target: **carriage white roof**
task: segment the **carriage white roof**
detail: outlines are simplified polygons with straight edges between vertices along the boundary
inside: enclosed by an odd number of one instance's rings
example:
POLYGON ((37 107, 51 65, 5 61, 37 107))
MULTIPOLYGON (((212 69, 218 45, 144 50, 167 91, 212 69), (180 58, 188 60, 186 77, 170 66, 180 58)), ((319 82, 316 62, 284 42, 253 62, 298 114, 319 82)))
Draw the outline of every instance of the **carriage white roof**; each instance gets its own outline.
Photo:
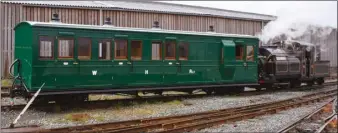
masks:
POLYGON ((63 28, 82 29, 102 30, 122 31, 144 32, 155 33, 160 33, 179 34, 192 35, 211 36, 228 37, 232 37, 251 38, 255 38, 259 39, 255 36, 249 35, 229 34, 220 33, 210 32, 199 32, 189 31, 173 30, 169 30, 157 28, 137 28, 121 27, 117 27, 109 25, 105 25, 101 26, 97 25, 90 25, 74 24, 70 24, 55 22, 37 22, 29 21, 25 21, 21 23, 24 23, 27 23, 31 25, 31 26, 50 27, 63 28))

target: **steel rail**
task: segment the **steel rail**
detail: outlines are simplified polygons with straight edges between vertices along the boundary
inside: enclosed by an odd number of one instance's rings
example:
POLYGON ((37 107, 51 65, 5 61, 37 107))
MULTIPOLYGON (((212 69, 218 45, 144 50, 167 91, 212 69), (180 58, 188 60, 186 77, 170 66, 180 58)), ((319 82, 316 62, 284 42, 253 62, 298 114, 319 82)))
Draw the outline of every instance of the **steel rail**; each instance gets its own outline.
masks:
MULTIPOLYGON (((255 113, 255 115, 262 115, 266 113, 272 112, 276 112, 277 109, 284 109, 296 106, 302 105, 305 101, 310 102, 308 101, 314 102, 319 99, 324 97, 326 98, 331 97, 336 95, 337 88, 331 90, 318 92, 297 98, 295 99, 301 100, 297 102, 298 101, 293 98, 285 100, 274 102, 265 103, 253 105, 241 107, 219 110, 190 114, 186 115, 172 116, 160 117, 156 118, 142 119, 119 122, 99 124, 73 127, 46 130, 47 132, 51 131, 64 132, 78 131, 87 132, 132 132, 148 131, 149 129, 164 128, 175 128, 165 131, 180 131, 178 127, 185 129, 189 127, 179 126, 185 123, 185 121, 194 123, 197 120, 207 121, 214 120, 219 120, 219 118, 226 118, 229 120, 235 120, 242 119, 242 117, 253 117, 255 113), (266 109, 266 111, 262 111, 262 109, 266 109)), ((201 123, 197 126, 204 126, 209 125, 208 123, 201 123)), ((227 121, 223 119, 216 122, 217 123, 227 121)), ((214 121, 210 123, 215 123, 214 121)))
POLYGON ((290 104, 286 104, 284 105, 271 108, 267 108, 266 110, 261 109, 254 112, 246 113, 239 113, 238 115, 232 116, 219 117, 215 119, 210 119, 204 120, 181 126, 181 125, 178 126, 171 129, 167 129, 162 131, 157 132, 159 133, 178 132, 184 132, 193 130, 198 129, 205 128, 220 124, 224 122, 236 121, 251 118, 255 118, 253 117, 269 114, 273 114, 279 112, 279 111, 294 107, 302 106, 305 103, 307 103, 315 101, 333 96, 334 96, 338 93, 334 93, 334 94, 327 95, 319 97, 313 98, 311 98, 295 102, 290 104))
MULTIPOLYGON (((79 103, 74 103, 63 104, 61 105, 57 103, 41 104, 36 104, 32 103, 31 108, 44 109, 49 109, 55 106, 62 106, 66 108, 69 107, 71 108, 77 106, 75 107, 86 108, 93 108, 94 105, 98 108, 103 107, 109 107, 109 105, 111 105, 121 102, 119 103, 124 103, 137 102, 150 100, 167 101, 184 98, 197 98, 213 96, 214 95, 200 94, 187 95, 185 94, 178 94, 180 95, 155 96, 146 96, 134 98, 115 99, 109 100, 103 100, 87 101, 79 103)), ((239 93, 235 95, 244 96, 248 96, 259 95, 274 92, 278 92, 287 91, 289 90, 285 90, 281 89, 281 90, 258 91, 247 91, 240 93, 239 93)), ((292 89, 300 89, 298 90, 307 89, 312 89, 320 87, 336 85, 338 81, 333 81, 335 82, 328 82, 322 85, 308 86, 303 86, 292 89)), ((2 105, 1 108, 2 111, 13 110, 20 110, 24 108, 25 104, 22 104, 18 105, 2 105)))

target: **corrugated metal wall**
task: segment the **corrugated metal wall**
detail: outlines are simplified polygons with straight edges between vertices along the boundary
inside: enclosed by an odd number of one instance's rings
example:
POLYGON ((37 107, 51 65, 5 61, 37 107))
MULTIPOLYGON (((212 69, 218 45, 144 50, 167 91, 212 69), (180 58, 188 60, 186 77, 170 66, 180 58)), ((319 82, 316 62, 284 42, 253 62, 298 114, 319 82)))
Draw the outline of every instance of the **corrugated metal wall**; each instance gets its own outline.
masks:
POLYGON ((156 20, 160 22, 160 26, 164 29, 177 30, 200 31, 207 31, 210 24, 213 25, 216 32, 236 34, 243 34, 254 35, 262 29, 262 22, 260 21, 238 20, 222 18, 201 16, 193 16, 172 14, 137 12, 125 11, 92 9, 70 8, 51 7, 43 6, 43 7, 15 4, 11 4, 1 3, 1 12, 3 15, 1 26, 0 26, 3 38, 0 42, 3 53, 3 59, 1 63, 3 67, 1 71, 3 75, 7 76, 9 66, 14 59, 14 29, 15 25, 22 21, 34 21, 49 22, 51 17, 52 13, 59 13, 62 23, 100 25, 105 17, 111 17, 114 26, 130 27, 151 28, 154 21, 156 20), (102 13, 102 19, 100 16, 102 13))

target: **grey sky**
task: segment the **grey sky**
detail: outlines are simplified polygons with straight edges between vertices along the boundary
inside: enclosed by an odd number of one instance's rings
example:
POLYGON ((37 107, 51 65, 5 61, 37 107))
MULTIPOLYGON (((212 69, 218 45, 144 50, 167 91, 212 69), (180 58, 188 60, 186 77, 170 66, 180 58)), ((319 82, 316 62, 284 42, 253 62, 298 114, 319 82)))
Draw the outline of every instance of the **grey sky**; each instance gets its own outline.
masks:
POLYGON ((300 21, 323 26, 331 26, 337 28, 337 1, 167 1, 165 2, 174 3, 192 5, 210 7, 224 9, 232 10, 249 12, 265 14, 274 15, 280 17, 289 17, 294 21, 300 21))

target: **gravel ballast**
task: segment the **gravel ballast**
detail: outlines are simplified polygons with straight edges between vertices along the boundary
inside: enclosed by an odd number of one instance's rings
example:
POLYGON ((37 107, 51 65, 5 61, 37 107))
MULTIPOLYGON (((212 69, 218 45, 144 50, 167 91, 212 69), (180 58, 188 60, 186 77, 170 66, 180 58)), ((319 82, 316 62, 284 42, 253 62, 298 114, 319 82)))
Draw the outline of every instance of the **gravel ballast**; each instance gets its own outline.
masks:
POLYGON ((322 101, 324 102, 319 102, 297 108, 295 108, 279 112, 277 114, 269 115, 262 116, 251 119, 245 120, 240 121, 229 124, 224 124, 222 125, 209 128, 198 131, 196 132, 277 132, 290 124, 295 122, 300 119, 305 115, 316 110, 327 102, 328 101, 322 101))
MULTIPOLYGON (((180 101, 177 100, 169 102, 146 103, 140 104, 135 104, 126 106, 122 105, 117 105, 113 107, 102 109, 85 110, 81 109, 72 109, 72 111, 58 112, 47 112, 32 110, 28 110, 22 117, 17 124, 17 126, 28 125, 39 125, 45 128, 53 128, 73 126, 79 125, 110 122, 137 119, 172 115, 185 114, 206 111, 218 109, 222 109, 241 106, 245 106, 249 105, 262 103, 267 102, 276 101, 302 96, 319 90, 309 90, 307 91, 291 91, 287 92, 285 91, 252 96, 217 96, 198 98, 187 99, 180 101), (74 120, 73 117, 74 114, 85 114, 85 118, 78 120, 74 120)), ((10 111, 8 112, 1 112, 1 127, 8 127, 11 121, 13 121, 20 111, 10 111)), ((338 86, 333 86, 329 87, 325 87, 328 89, 336 88, 338 86)))

